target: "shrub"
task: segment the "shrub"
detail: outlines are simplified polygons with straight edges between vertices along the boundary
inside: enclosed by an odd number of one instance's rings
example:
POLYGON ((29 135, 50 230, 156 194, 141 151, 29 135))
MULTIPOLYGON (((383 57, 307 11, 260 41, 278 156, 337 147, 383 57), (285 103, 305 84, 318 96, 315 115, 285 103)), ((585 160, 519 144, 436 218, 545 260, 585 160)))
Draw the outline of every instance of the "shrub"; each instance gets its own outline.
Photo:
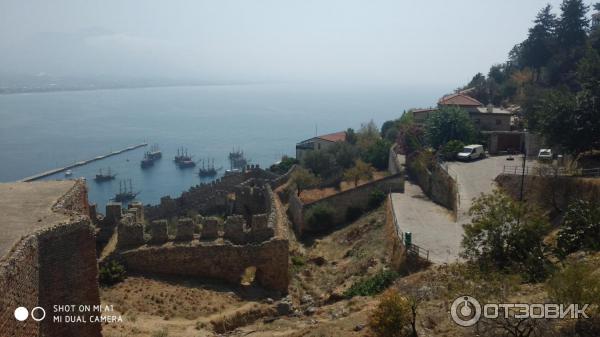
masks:
POLYGON ((600 206, 591 202, 581 200, 577 200, 570 204, 566 213, 557 238, 557 244, 560 255, 564 256, 576 251, 583 249, 600 250, 600 206))
POLYGON ((168 337, 168 330, 165 328, 162 329, 157 331, 155 331, 152 335, 152 337, 168 337))
POLYGON ((352 222, 360 218, 363 213, 363 212, 362 208, 355 206, 351 206, 350 208, 349 206, 346 212, 346 218, 347 222, 352 222))
POLYGON ((326 204, 317 204, 309 209, 306 213, 305 217, 305 221, 313 228, 326 227, 330 226, 334 224, 334 214, 335 210, 330 206, 326 204))
POLYGON ((455 160, 458 153, 463 149, 465 144, 462 142, 458 140, 451 140, 444 145, 441 151, 441 155, 443 156, 444 160, 449 160, 447 161, 455 160))
POLYGON ((295 266, 304 266, 306 263, 306 259, 302 256, 297 255, 293 255, 291 258, 292 264, 295 266))
POLYGON ((369 209, 375 209, 379 207, 385 200, 386 199, 386 195, 383 191, 379 190, 375 190, 370 193, 368 200, 368 205, 369 209))
POLYGON ((580 303, 595 304, 600 304, 600 280, 597 274, 594 274, 594 268, 589 263, 581 262, 577 262, 569 265, 561 271, 554 274, 547 283, 548 294, 550 295, 551 299, 564 304, 580 303))
POLYGON ((411 306, 409 300, 401 296, 397 291, 389 290, 382 297, 377 307, 369 318, 369 326, 376 336, 383 337, 395 337, 408 336, 410 333, 409 327, 411 323, 411 306))
POLYGON ((350 298, 356 296, 372 296, 377 294, 388 288, 399 275, 395 271, 389 270, 383 270, 378 273, 370 277, 360 280, 356 282, 348 289, 344 292, 344 296, 350 298))
POLYGON ((297 159, 286 156, 283 156, 278 164, 274 164, 270 166, 269 170, 272 172, 279 174, 284 174, 288 172, 291 168, 294 165, 300 163, 297 159))
POLYGON ((378 139, 371 145, 365 150, 363 157, 364 161, 368 163, 372 164, 372 166, 380 170, 385 170, 388 166, 389 156, 389 152, 391 143, 384 139, 378 139))
POLYGON ((123 281, 126 277, 126 271, 124 266, 115 260, 110 260, 102 266, 99 271, 99 283, 102 285, 109 286, 123 281))

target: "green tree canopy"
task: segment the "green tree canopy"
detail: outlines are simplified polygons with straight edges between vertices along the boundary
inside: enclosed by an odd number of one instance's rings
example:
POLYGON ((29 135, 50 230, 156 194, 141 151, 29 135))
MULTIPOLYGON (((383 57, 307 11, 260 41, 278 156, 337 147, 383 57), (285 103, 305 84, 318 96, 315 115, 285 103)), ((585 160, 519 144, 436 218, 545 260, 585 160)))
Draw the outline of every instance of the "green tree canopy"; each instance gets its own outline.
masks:
POLYGON ((427 140, 432 147, 436 149, 452 140, 458 140, 468 144, 474 139, 475 133, 475 128, 466 111, 458 107, 444 107, 430 116, 427 120, 425 130, 427 140))
POLYGON ((374 169, 371 165, 359 159, 355 161, 355 165, 344 172, 344 180, 353 182, 356 187, 361 179, 368 180, 373 179, 373 173, 374 169))
POLYGON ((297 168, 292 174, 290 178, 290 182, 296 186, 297 190, 297 195, 299 196, 303 190, 314 186, 318 184, 320 180, 317 177, 307 170, 303 168, 297 168))

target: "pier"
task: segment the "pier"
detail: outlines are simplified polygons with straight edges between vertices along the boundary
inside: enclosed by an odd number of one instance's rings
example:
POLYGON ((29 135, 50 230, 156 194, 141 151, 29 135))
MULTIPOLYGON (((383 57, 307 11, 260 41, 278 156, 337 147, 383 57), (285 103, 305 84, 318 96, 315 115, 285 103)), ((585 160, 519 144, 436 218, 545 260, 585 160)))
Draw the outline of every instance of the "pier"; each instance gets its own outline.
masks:
POLYGON ((142 143, 137 145, 133 145, 117 151, 113 151, 105 155, 101 155, 88 160, 79 161, 69 165, 47 171, 31 176, 18 180, 21 182, 28 182, 38 180, 45 177, 68 170, 69 169, 85 165, 95 161, 101 160, 113 156, 118 155, 125 152, 137 149, 137 148, 144 147, 148 145, 147 143, 142 143))

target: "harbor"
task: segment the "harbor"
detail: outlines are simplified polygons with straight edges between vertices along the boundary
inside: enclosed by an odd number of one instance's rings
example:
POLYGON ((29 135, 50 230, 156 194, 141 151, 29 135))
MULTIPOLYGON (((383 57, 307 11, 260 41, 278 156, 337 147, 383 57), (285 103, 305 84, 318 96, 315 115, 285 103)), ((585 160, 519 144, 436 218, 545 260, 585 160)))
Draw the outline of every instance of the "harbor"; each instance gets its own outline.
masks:
POLYGON ((88 160, 79 161, 67 166, 62 167, 50 170, 31 176, 24 178, 18 181, 24 182, 28 182, 38 180, 55 174, 69 170, 73 168, 81 166, 97 161, 129 151, 144 147, 148 145, 145 141, 144 143, 133 145, 117 151, 113 151, 105 155, 101 155, 88 160))

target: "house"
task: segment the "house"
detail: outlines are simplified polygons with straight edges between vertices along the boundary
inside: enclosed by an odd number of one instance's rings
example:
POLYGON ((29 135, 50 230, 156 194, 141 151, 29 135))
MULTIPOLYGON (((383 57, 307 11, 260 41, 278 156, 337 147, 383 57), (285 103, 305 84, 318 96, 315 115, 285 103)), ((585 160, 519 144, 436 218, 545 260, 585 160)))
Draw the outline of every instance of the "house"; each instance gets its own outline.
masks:
POLYGON ((412 113, 416 123, 424 123, 428 117, 437 112, 439 108, 450 106, 455 106, 459 107, 468 113, 473 123, 478 130, 483 131, 511 131, 511 121, 513 116, 513 112, 501 108, 495 107, 491 105, 485 106, 476 99, 469 96, 463 93, 455 93, 441 98, 438 102, 438 108, 422 109, 413 110, 412 113))
POLYGON ((337 142, 342 142, 346 140, 346 131, 341 132, 333 133, 314 137, 303 141, 296 144, 296 159, 301 161, 305 155, 309 152, 313 151, 317 151, 326 149, 331 146, 337 142))
POLYGON ((481 133, 487 137, 487 148, 490 153, 497 153, 505 151, 518 151, 522 148, 524 133, 520 131, 515 131, 512 124, 514 112, 512 111, 491 105, 486 106, 475 98, 469 96, 464 92, 460 92, 447 95, 438 100, 438 108, 420 109, 411 110, 415 123, 423 124, 429 117, 438 112, 440 108, 451 106, 456 106, 467 112, 471 120, 475 126, 481 133))

